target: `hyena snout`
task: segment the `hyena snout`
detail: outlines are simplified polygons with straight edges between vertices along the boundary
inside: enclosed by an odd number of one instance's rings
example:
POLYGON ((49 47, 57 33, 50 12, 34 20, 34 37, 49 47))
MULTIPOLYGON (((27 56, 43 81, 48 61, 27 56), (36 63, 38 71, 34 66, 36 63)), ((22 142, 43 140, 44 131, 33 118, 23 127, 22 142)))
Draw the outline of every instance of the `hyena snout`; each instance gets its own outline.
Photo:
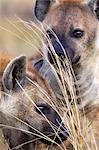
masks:
POLYGON ((59 59, 63 61, 64 59, 68 59, 71 63, 73 65, 78 63, 80 59, 80 55, 75 48, 75 45, 74 47, 70 46, 74 44, 73 43, 69 41, 69 43, 67 39, 67 42, 65 37, 59 37, 58 39, 60 40, 56 40, 52 41, 53 49, 54 47, 54 52, 49 48, 50 50, 48 53, 48 57, 49 61, 53 64, 55 61, 55 57, 54 53, 55 53, 58 55, 59 59))
MULTIPOLYGON (((48 105, 41 105, 43 106, 38 106, 39 110, 37 110, 38 113, 42 115, 42 113, 45 117, 46 122, 44 122, 43 131, 41 132, 50 138, 50 139, 55 141, 55 142, 60 144, 62 142, 67 139, 67 138, 69 135, 69 130, 67 129, 62 121, 62 120, 59 115, 53 108, 48 105)), ((45 139, 41 139, 42 142, 46 144, 51 144, 51 142, 49 140, 45 139)))

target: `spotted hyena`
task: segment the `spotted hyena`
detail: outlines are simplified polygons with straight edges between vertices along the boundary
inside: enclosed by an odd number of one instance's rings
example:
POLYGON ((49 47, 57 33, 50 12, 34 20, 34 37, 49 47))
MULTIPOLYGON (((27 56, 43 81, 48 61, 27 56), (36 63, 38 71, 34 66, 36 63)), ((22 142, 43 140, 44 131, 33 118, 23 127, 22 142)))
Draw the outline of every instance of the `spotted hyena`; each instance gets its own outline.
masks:
MULTIPOLYGON (((99 10, 98 1, 96 0, 88 0, 90 1, 84 0, 61 0, 57 1, 53 0, 36 0, 35 6, 34 13, 36 17, 42 24, 44 30, 50 40, 51 43, 53 47, 52 49, 48 41, 44 38, 44 41, 46 45, 46 47, 42 47, 43 54, 43 58, 39 59, 34 65, 45 78, 49 80, 52 87, 57 95, 62 95, 62 93, 58 85, 58 80, 57 82, 56 76, 53 72, 53 67, 49 67, 52 65, 55 66, 56 59, 56 55, 57 55, 61 63, 69 62, 69 64, 72 68, 73 74, 75 75, 75 79, 73 79, 74 83, 73 87, 74 85, 78 90, 76 92, 78 98, 77 99, 80 108, 97 103, 97 99, 99 99, 99 81, 98 74, 99 70, 98 66, 99 62, 99 52, 97 46, 97 36, 99 23, 98 22, 99 10)), ((68 72, 68 70, 66 66, 64 71, 68 72)))
POLYGON ((34 149, 36 141, 37 140, 42 141, 40 142, 50 145, 54 140, 54 143, 60 144, 62 141, 66 140, 69 135, 69 131, 67 127, 66 128, 63 122, 62 124, 62 120, 57 110, 55 105, 56 99, 50 87, 46 81, 34 70, 34 72, 30 65, 27 70, 27 65, 26 56, 19 56, 10 61, 5 68, 4 72, 2 73, 1 82, 1 89, 0 110, 0 124, 3 129, 3 131, 5 138, 9 144, 10 148, 18 147, 17 148, 17 149, 32 150, 34 149))

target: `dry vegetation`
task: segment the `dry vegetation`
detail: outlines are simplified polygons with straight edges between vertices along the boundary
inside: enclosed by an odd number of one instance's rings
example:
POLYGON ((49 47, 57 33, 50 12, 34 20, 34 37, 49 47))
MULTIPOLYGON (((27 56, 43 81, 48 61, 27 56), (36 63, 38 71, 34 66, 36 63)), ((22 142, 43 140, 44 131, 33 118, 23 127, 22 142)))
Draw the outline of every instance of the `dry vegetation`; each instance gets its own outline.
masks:
MULTIPOLYGON (((65 104, 62 104, 61 107, 58 107, 62 115, 62 119, 66 126, 68 126, 68 127, 70 131, 70 135, 68 139, 69 142, 72 143, 73 146, 75 150, 85 150, 83 149, 90 150, 97 150, 98 148, 95 142, 94 137, 94 133, 91 126, 92 124, 92 122, 88 121, 86 117, 79 110, 76 102, 77 100, 77 98, 75 94, 75 91, 73 79, 73 73, 70 64, 67 63, 69 62, 65 62, 66 68, 67 66, 68 70, 69 71, 65 72, 58 59, 56 55, 57 61, 57 71, 60 75, 60 77, 58 80, 60 87, 61 88, 63 93, 65 104), (70 104, 66 85, 68 85, 68 87, 70 94, 71 99, 71 103, 70 104), (73 101, 74 105, 70 105, 73 101), (91 138, 89 140, 89 136, 93 138, 91 138), (68 111, 68 116, 67 114, 68 111)), ((36 36, 42 40, 40 35, 42 31, 37 26, 37 30, 35 24, 31 22, 32 23, 27 23, 23 21, 18 19, 18 22, 20 22, 20 24, 23 24, 24 28, 27 28, 27 33, 26 30, 21 30, 22 36, 23 34, 25 38, 28 38, 23 41, 24 42, 26 41, 28 45, 33 44, 33 42, 28 40, 29 37, 31 41, 32 32, 36 33, 36 36), (38 32, 36 31, 39 30, 38 32)), ((59 149, 65 150, 66 148, 65 144, 67 144, 68 143, 63 143, 59 149)), ((20 36, 20 35, 14 32, 19 38, 23 40, 20 36)), ((19 28, 15 26, 15 30, 21 31, 20 30, 19 28)), ((41 148, 42 144, 41 146, 40 144, 40 150, 41 148)), ((39 147, 35 148, 38 149, 39 149, 39 147)), ((44 33, 42 33, 45 37, 44 33)), ((43 148, 44 150, 44 146, 43 144, 43 148)), ((45 145, 45 149, 47 148, 45 145)), ((11 25, 14 26, 14 24, 11 25)), ((49 41, 48 37, 47 38, 49 41)), ((41 91, 43 90, 42 88, 41 91)), ((5 27, 4 29, 6 29, 5 27)), ((9 32, 8 30, 7 32, 9 32)), ((57 147, 56 149, 58 149, 57 147)), ((26 94, 27 96, 27 93, 26 94)))
MULTIPOLYGON (((66 75, 66 73, 60 64, 58 58, 57 60, 57 67, 58 65, 57 71, 60 75, 61 78, 57 80, 59 80, 60 88, 62 89, 65 102, 65 103, 62 107, 58 108, 63 115, 61 116, 63 120, 63 121, 68 127, 70 131, 70 136, 68 140, 73 145, 75 150, 85 150, 83 149, 90 150, 98 150, 98 148, 94 139, 94 133, 92 129, 92 122, 88 121, 86 118, 79 110, 76 102, 77 98, 75 94, 75 92, 73 80, 72 72, 70 64, 66 64, 69 69, 69 70, 66 75), (70 95, 72 100, 71 103, 73 102, 74 104, 73 106, 70 104, 68 96, 67 89, 65 85, 68 85, 68 89, 70 90, 70 95), (68 116, 66 112, 68 112, 69 116, 68 118, 68 116), (88 138, 91 137, 90 139, 88 138)), ((1 50, 9 52, 9 51, 15 55, 22 54, 20 53, 25 53, 29 55, 34 53, 35 54, 39 48, 42 41, 41 34, 42 34, 40 29, 32 22, 26 22, 16 17, 17 18, 13 20, 6 19, 6 21, 2 21, 0 24, 0 48, 1 50)), ((3 140, 1 137, 0 142, 0 150, 6 150, 5 146, 3 144, 3 140)), ((66 150, 65 144, 67 144, 68 143, 63 143, 60 149, 62 150, 66 150)), ((41 144, 40 149, 44 149, 48 150, 49 148, 46 146, 42 145, 41 144)), ((52 149, 55 150, 55 149, 56 148, 52 149)), ((38 147, 37 150, 39 149, 38 147)))
POLYGON ((32 12, 33 12, 33 7, 30 6, 33 6, 33 0, 20 0, 22 1, 16 0, 1 0, 0 3, 0 50, 7 51, 16 54, 24 53, 28 54, 28 55, 32 53, 32 54, 36 52, 39 46, 39 41, 38 41, 35 33, 31 30, 26 27, 17 19, 18 17, 26 21, 29 21, 34 20, 32 12), (24 6, 23 4, 24 2, 24 6))
POLYGON ((29 55, 34 53, 35 54, 39 48, 40 46, 40 42, 36 34, 38 34, 36 29, 34 28, 36 27, 31 27, 25 26, 24 22, 19 21, 19 19, 14 19, 16 20, 6 20, 6 22, 1 23, 0 26, 0 48, 2 52, 2 50, 5 51, 10 52, 14 54, 19 54, 23 53, 29 55))

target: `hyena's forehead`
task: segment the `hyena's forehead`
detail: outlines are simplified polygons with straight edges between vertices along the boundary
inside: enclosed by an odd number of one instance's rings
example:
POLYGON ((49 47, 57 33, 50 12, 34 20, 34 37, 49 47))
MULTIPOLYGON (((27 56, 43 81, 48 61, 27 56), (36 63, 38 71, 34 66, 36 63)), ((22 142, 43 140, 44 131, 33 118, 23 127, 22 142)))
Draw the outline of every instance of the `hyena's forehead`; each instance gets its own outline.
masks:
POLYGON ((16 94, 17 96, 17 98, 21 105, 21 103, 24 103, 26 105, 33 105, 34 106, 40 103, 44 103, 43 104, 49 103, 49 98, 50 100, 49 95, 43 88, 42 90, 42 88, 37 82, 33 81, 31 82, 33 83, 30 83, 25 86, 20 90, 22 91, 20 91, 16 94))
POLYGON ((94 19, 94 23, 96 20, 93 14, 87 5, 83 5, 73 4, 72 5, 68 4, 60 4, 62 5, 56 6, 56 7, 51 9, 48 14, 46 18, 45 19, 44 23, 49 25, 50 26, 54 28, 54 27, 58 27, 59 28, 55 30, 57 30, 61 28, 62 25, 63 28, 61 29, 65 29, 66 27, 71 26, 69 25, 74 26, 74 28, 78 26, 79 28, 81 27, 82 29, 84 25, 85 27, 85 22, 89 23, 87 22, 90 20, 89 24, 90 23, 92 23, 94 19))

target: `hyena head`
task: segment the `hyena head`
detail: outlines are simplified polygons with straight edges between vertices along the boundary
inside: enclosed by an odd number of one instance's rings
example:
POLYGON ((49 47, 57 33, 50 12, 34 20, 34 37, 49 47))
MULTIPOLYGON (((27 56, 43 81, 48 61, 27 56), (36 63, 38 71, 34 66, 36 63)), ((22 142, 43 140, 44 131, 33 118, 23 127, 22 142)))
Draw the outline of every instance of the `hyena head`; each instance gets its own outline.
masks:
POLYGON ((36 0, 35 13, 36 18, 40 21, 41 21, 48 36, 50 40, 51 41, 49 42, 46 42, 47 48, 44 48, 43 50, 45 57, 49 60, 51 64, 54 64, 56 57, 55 52, 59 58, 63 62, 70 62, 70 66, 71 65, 76 76, 76 80, 77 82, 76 86, 78 86, 79 90, 79 92, 77 90, 77 95, 80 93, 78 97, 82 98, 85 103, 93 101, 93 99, 97 99, 97 87, 95 79, 96 77, 97 62, 96 61, 99 55, 97 50, 96 47, 97 35, 98 19, 99 15, 98 13, 99 9, 98 5, 98 1, 94 0, 86 1, 82 0, 60 0, 59 4, 58 2, 56 4, 54 0, 36 0), (50 42, 52 42, 51 46, 50 47, 50 42), (90 93, 91 90, 91 95, 90 93))
POLYGON ((50 145, 53 139, 58 144, 67 139, 67 138, 69 134, 68 130, 62 122, 61 118, 57 111, 55 107, 55 98, 49 86, 44 79, 39 76, 36 72, 27 73, 26 67, 27 67, 26 57, 25 56, 21 56, 12 60, 7 66, 3 74, 2 79, 2 88, 0 106, 0 123, 2 123, 9 127, 10 126, 15 128, 18 130, 12 129, 12 130, 11 134, 10 132, 10 128, 9 130, 5 129, 4 131, 5 137, 6 139, 8 136, 11 146, 11 147, 15 146, 19 144, 22 144, 22 142, 26 142, 30 140, 35 140, 38 136, 42 142, 50 145), (19 132, 20 134, 17 133, 19 132), (28 135, 26 136, 23 135, 28 135), (12 140, 11 138, 12 135, 12 140), (26 139, 24 138, 27 137, 26 139))
MULTIPOLYGON (((50 39, 56 53, 62 60, 66 58, 66 54, 73 65, 77 64, 79 61, 83 61, 87 56, 92 55, 93 55, 95 46, 97 27, 97 17, 95 12, 96 6, 96 0, 92 0, 88 2, 84 3, 84 0, 60 0, 60 2, 54 6, 55 2, 55 0, 46 0, 48 1, 42 0, 36 0, 35 13, 35 15, 39 21, 41 21, 50 39)), ((51 51, 53 51, 48 44, 49 52, 45 47, 44 52, 44 53, 51 63, 53 63, 54 52, 51 51)))

